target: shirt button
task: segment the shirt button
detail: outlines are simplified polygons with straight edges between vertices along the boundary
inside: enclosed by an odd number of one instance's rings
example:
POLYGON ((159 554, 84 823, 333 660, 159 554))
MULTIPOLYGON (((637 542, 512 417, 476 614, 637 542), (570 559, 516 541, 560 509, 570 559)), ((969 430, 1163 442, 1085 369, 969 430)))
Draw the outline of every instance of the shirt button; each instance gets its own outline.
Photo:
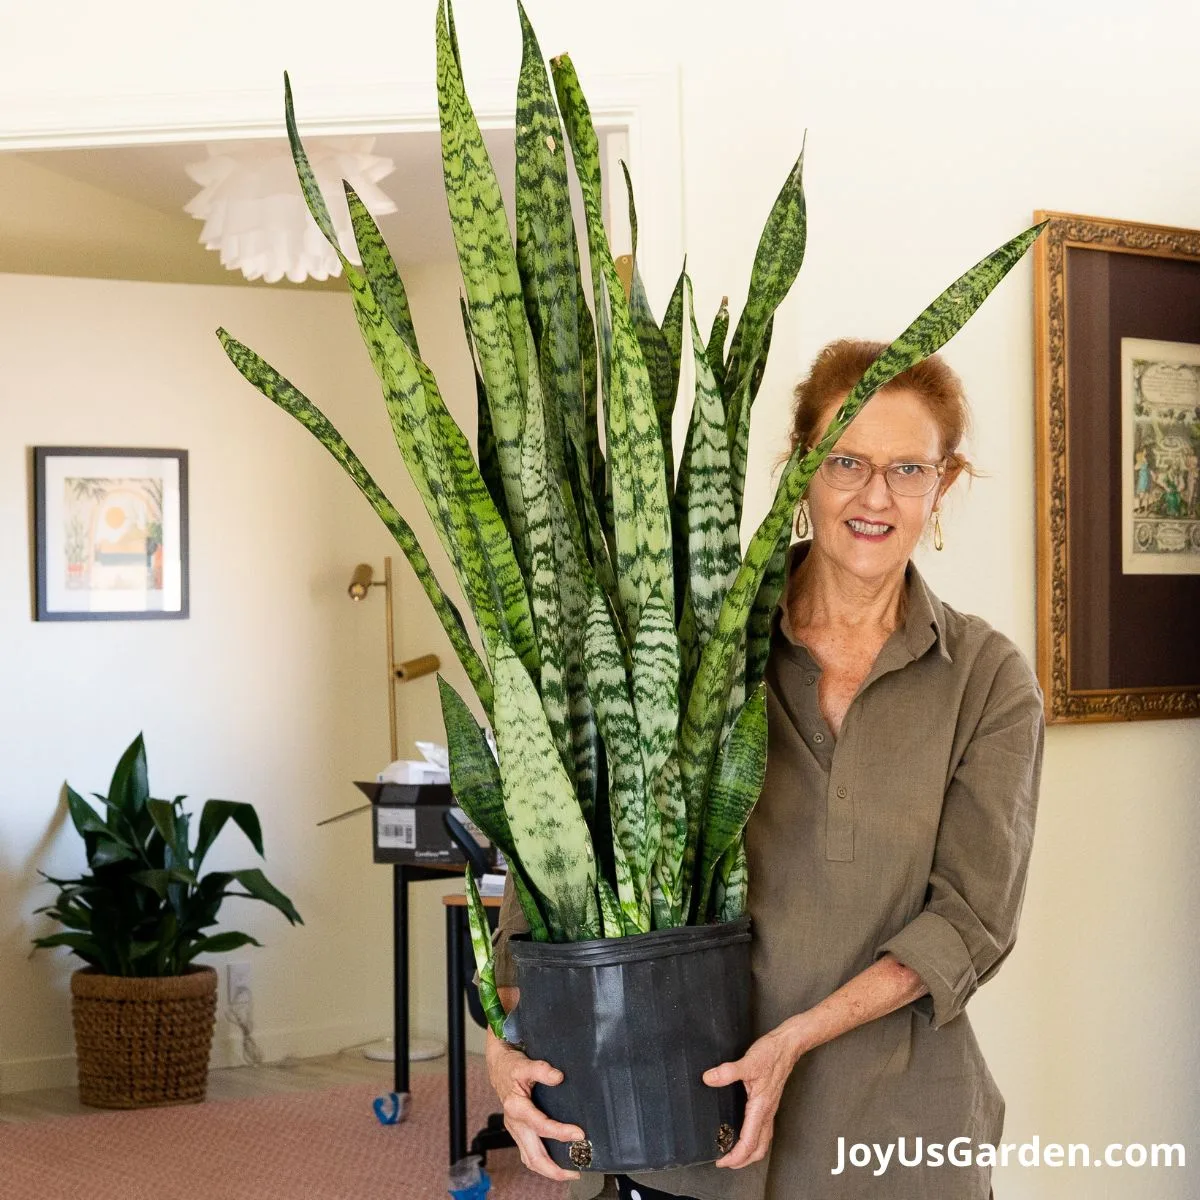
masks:
POLYGON ((805 681, 807 685, 813 685, 816 680, 816 676, 813 674, 807 674, 805 681))
POLYGON ((822 732, 816 732, 813 737, 814 744, 821 744, 825 740, 822 732))
POLYGON ((836 794, 838 798, 844 799, 847 795, 847 789, 843 786, 839 786, 836 790, 836 794))

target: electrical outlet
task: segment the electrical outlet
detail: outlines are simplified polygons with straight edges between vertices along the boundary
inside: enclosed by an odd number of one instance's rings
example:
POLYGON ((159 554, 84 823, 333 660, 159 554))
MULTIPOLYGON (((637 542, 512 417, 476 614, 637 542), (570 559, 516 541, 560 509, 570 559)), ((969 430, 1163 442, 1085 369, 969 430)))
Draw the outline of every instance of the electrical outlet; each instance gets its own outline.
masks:
POLYGON ((252 973, 251 964, 247 962, 240 962, 227 964, 227 990, 230 1004, 248 1004, 252 998, 252 973))

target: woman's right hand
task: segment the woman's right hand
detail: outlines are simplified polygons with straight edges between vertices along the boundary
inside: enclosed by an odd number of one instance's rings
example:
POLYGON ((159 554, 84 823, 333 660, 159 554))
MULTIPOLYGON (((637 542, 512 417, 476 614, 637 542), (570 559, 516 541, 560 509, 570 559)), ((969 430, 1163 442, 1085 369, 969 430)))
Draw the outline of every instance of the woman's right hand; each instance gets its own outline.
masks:
POLYGON ((534 1082, 553 1087, 562 1082, 563 1073, 544 1060, 532 1060, 521 1051, 498 1038, 489 1030, 487 1034, 487 1064, 491 1083, 502 1103, 505 1126, 514 1139, 524 1165, 532 1171, 552 1180, 565 1181, 580 1178, 580 1172, 565 1170, 553 1162, 540 1139, 545 1138, 568 1142, 585 1139, 584 1131, 578 1127, 553 1120, 536 1107, 531 1097, 534 1082))

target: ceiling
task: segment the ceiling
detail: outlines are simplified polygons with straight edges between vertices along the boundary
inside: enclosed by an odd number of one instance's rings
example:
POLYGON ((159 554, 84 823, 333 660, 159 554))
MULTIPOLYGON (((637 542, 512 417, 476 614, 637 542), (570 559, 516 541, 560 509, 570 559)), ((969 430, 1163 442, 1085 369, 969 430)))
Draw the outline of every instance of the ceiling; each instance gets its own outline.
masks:
MULTIPOLYGON (((217 252, 205 250, 198 240, 202 222, 184 213, 183 207, 200 188, 186 175, 185 166, 208 156, 204 142, 0 154, 0 272, 44 274, 106 278, 342 290, 341 280, 249 284, 239 272, 221 268, 217 252)), ((399 266, 454 260, 455 253, 443 191, 439 135, 434 131, 378 134, 373 153, 392 158, 396 169, 379 184, 397 204, 397 212, 379 219, 380 228, 399 266)), ((514 180, 512 129, 484 132, 511 215, 514 180)))

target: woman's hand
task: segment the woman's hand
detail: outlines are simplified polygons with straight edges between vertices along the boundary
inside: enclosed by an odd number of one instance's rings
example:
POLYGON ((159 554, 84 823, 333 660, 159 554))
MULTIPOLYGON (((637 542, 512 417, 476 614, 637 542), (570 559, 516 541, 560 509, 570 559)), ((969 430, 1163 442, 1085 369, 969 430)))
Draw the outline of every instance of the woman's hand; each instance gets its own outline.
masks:
POLYGON ((747 1104, 739 1139, 733 1148, 715 1163, 716 1167, 742 1168, 765 1157, 771 1143, 775 1118, 784 1088, 796 1063, 808 1046, 800 1039, 794 1018, 753 1043, 741 1059, 719 1065, 705 1072, 702 1078, 708 1086, 719 1087, 741 1080, 747 1089, 747 1104))
POLYGON ((544 1137, 569 1142, 584 1139, 585 1134, 579 1127, 554 1121, 539 1110, 530 1099, 534 1082, 556 1087, 563 1080, 562 1072, 541 1060, 532 1060, 519 1050, 499 1039, 489 1030, 487 1036, 487 1064, 491 1083, 502 1103, 505 1125, 517 1144, 523 1164, 532 1171, 554 1181, 578 1179, 581 1173, 563 1169, 553 1162, 540 1139, 544 1137))

